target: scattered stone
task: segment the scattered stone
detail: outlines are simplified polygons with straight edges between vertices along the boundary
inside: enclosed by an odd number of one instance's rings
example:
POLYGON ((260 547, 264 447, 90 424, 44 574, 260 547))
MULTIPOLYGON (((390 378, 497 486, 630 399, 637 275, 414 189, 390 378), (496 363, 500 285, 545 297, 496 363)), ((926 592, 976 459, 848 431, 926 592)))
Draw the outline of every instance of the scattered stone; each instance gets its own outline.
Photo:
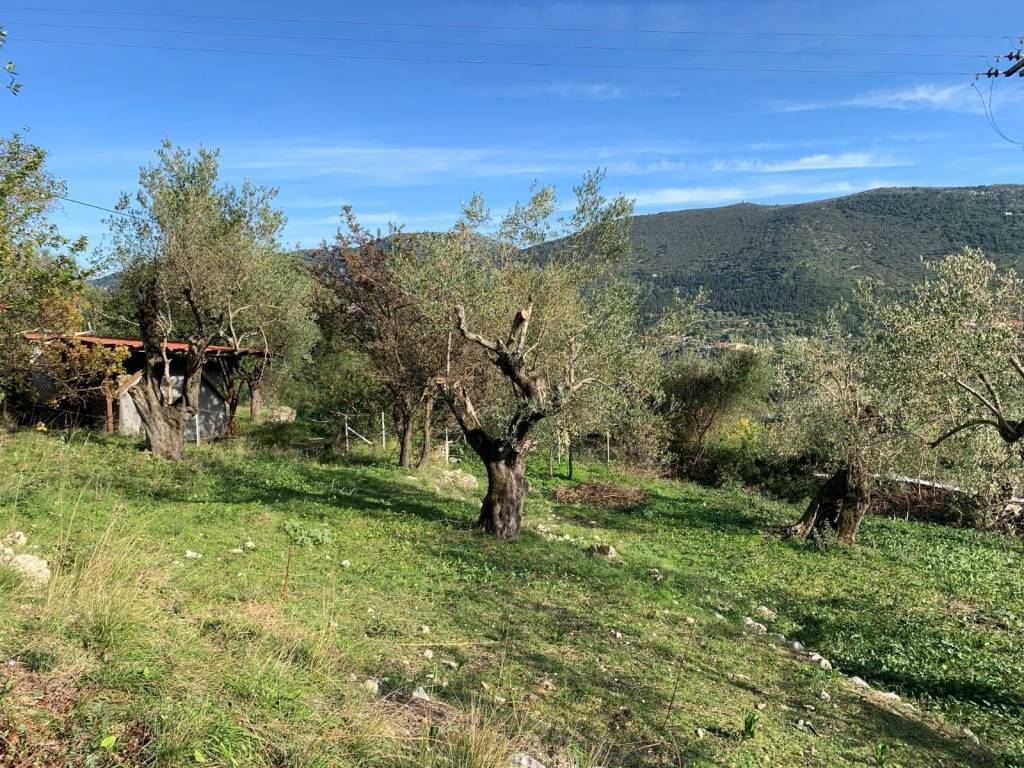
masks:
POLYGON ((787 638, 781 633, 774 632, 772 633, 768 633, 767 637, 772 640, 780 644, 787 644, 787 638))
POLYGON ((23 532, 19 531, 15 531, 4 536, 2 542, 5 547, 12 549, 23 547, 27 544, 27 535, 23 532))
POLYGON ((240 555, 244 554, 244 550, 241 548, 233 548, 229 550, 229 553, 235 555, 240 555))
POLYGON ((818 696, 819 700, 827 703, 831 701, 831 696, 825 689, 819 690, 818 696))
POLYGON ((760 616, 768 621, 775 621, 777 618, 777 614, 765 605, 761 605, 756 609, 760 616))
POLYGON ((665 580, 665 576, 657 568, 653 568, 649 570, 649 574, 655 583, 660 583, 665 580))
POLYGON ((870 689, 871 685, 861 678, 857 676, 853 676, 848 679, 851 683, 858 687, 870 689))
POLYGON ((443 659, 440 663, 445 666, 453 670, 457 670, 459 666, 457 662, 453 660, 449 659, 443 659))
POLYGON ((894 702, 901 702, 901 697, 894 692, 880 692, 879 696, 894 702))
POLYGON ((612 545, 604 543, 595 543, 590 546, 589 551, 589 555, 604 557, 608 559, 614 559, 618 557, 618 553, 612 545))
POLYGON ((620 639, 622 638, 622 634, 620 631, 616 630, 611 630, 611 635, 616 639, 620 639))
POLYGON ((379 682, 372 678, 368 678, 363 682, 362 687, 368 691, 372 695, 379 695, 379 682))
POLYGON ((185 555, 186 559, 202 559, 202 554, 198 552, 191 550, 186 550, 185 555))
POLYGON ((830 661, 816 652, 811 652, 807 657, 810 662, 818 666, 825 671, 832 671, 833 667, 830 661))
POLYGON ((428 649, 423 652, 423 656, 428 660, 432 659, 434 654, 432 650, 428 649))
POLYGON ((344 559, 346 560, 341 561, 340 565, 344 568, 349 568, 351 564, 350 560, 344 559))
POLYGON ((501 706, 507 703, 507 701, 504 697, 496 695, 493 700, 495 704, 501 706))
POLYGON ((467 492, 475 492, 478 488, 478 481, 475 476, 467 472, 456 469, 454 470, 446 470, 441 473, 435 485, 440 490, 446 487, 451 488, 455 488, 467 492))
POLYGON ((427 702, 431 702, 431 697, 428 695, 423 687, 417 687, 412 695, 412 699, 427 702))
POLYGON ((419 627, 419 632, 422 634, 426 635, 430 633, 430 628, 429 626, 424 624, 419 627))
POLYGON ((969 741, 976 746, 980 746, 981 743, 979 738, 969 727, 964 727, 962 731, 965 737, 967 737, 969 741))
POLYGON ((758 711, 762 711, 766 708, 766 704, 762 702, 758 702, 755 706, 755 707, 758 711))
POLYGON ((805 650, 805 646, 798 641, 790 641, 790 646, 794 651, 801 652, 805 650))
POLYGON ((268 422, 275 423, 290 423, 295 421, 296 417, 296 410, 291 407, 282 405, 270 408, 266 412, 265 417, 268 422))
POLYGON ((253 550, 256 548, 256 544, 252 541, 246 541, 243 546, 244 546, 244 549, 249 550, 253 550))
POLYGON ((767 627, 763 624, 756 621, 750 617, 744 617, 743 623, 748 630, 756 632, 758 634, 767 634, 767 627))
POLYGON ((535 758, 525 753, 515 753, 510 757, 509 766, 512 768, 546 768, 545 765, 535 758))
POLYGON ((707 734, 704 728, 697 728, 695 731, 696 738, 700 740, 704 739, 707 734))
POLYGON ((721 621, 725 621, 726 617, 719 612, 715 612, 714 614, 715 618, 721 621))
POLYGON ((28 582, 35 586, 45 586, 51 578, 51 572, 47 562, 41 558, 28 554, 5 555, 0 561, 18 574, 28 582))

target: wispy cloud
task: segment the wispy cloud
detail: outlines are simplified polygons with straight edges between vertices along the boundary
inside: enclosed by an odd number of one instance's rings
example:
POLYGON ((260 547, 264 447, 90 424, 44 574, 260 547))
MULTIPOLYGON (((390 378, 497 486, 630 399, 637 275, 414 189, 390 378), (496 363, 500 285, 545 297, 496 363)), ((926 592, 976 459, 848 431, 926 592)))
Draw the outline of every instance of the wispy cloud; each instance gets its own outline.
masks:
POLYGON ((638 207, 648 207, 668 205, 717 205, 744 201, 767 200, 816 195, 842 195, 892 185, 888 182, 878 180, 861 183, 840 181, 817 184, 803 184, 787 182, 773 184, 658 188, 638 191, 630 194, 638 207))
POLYGON ((810 171, 908 166, 909 162, 870 152, 846 152, 838 154, 814 154, 788 160, 767 161, 760 159, 746 159, 715 161, 712 166, 715 171, 777 173, 783 172, 810 171))
MULTIPOLYGON (((772 107, 779 112, 801 112, 842 108, 886 109, 907 111, 916 110, 967 113, 980 113, 984 111, 982 99, 977 90, 969 85, 960 84, 947 86, 932 84, 923 84, 907 88, 876 90, 845 99, 777 102, 772 107)), ((1002 89, 997 95, 997 104, 1008 104, 1018 105, 1024 103, 1024 96, 1017 90, 1002 89)))

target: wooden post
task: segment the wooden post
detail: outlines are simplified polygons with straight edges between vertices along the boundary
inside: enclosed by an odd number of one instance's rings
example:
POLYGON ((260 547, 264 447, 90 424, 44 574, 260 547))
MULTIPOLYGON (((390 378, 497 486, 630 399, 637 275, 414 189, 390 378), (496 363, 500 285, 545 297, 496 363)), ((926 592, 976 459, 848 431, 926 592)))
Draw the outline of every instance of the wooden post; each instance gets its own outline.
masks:
POLYGON ((197 411, 194 418, 195 422, 196 440, 196 444, 197 446, 201 444, 201 424, 199 411, 197 411))
POLYGON ((106 432, 109 436, 114 434, 113 397, 109 394, 105 394, 106 421, 106 432))
POLYGON ((610 463, 610 432, 606 432, 606 463, 610 463))
POLYGON ((450 447, 448 427, 446 425, 445 430, 444 457, 446 465, 450 463, 450 447))
POLYGON ((349 451, 349 427, 348 416, 346 413, 344 417, 345 441, 345 450, 347 454, 349 451))
POLYGON ((386 452, 386 435, 385 418, 385 414, 383 410, 381 412, 381 438, 382 450, 386 452))

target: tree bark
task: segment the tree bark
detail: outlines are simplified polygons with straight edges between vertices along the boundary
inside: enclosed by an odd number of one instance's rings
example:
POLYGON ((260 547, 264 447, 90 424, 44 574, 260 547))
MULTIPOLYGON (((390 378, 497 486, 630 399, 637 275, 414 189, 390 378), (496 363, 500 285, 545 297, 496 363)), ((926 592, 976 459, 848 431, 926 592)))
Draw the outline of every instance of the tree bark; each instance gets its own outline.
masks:
POLYGON ((253 423, 262 423, 263 419, 262 410, 263 403, 262 388, 259 383, 250 382, 250 418, 253 423))
POLYGON ((859 527, 868 509, 870 499, 862 484, 856 478, 849 468, 844 466, 836 470, 811 500, 804 514, 798 522, 785 530, 785 536, 805 539, 820 532, 826 525, 838 532, 838 540, 841 544, 852 545, 855 541, 859 527))
POLYGON ((147 382, 143 380, 129 391, 141 419, 146 437, 146 444, 153 454, 161 458, 176 461, 182 458, 185 441, 185 428, 190 415, 187 409, 180 403, 169 405, 162 404, 158 394, 154 394, 150 389, 147 382))
POLYGON ((412 467, 412 457, 413 447, 412 443, 413 429, 413 421, 411 413, 401 413, 396 420, 396 428, 398 432, 399 440, 399 459, 398 463, 401 468, 408 468, 412 467))
POLYGON ((431 438, 432 415, 434 400, 432 395, 428 395, 425 405, 423 423, 421 452, 418 463, 418 468, 424 468, 428 466, 430 462, 432 453, 431 438))
POLYGON ((530 490, 530 484, 526 477, 525 463, 521 453, 514 451, 507 451, 504 456, 491 456, 484 459, 488 477, 488 489, 481 506, 481 510, 476 526, 503 539, 510 540, 516 538, 519 533, 525 499, 530 490))

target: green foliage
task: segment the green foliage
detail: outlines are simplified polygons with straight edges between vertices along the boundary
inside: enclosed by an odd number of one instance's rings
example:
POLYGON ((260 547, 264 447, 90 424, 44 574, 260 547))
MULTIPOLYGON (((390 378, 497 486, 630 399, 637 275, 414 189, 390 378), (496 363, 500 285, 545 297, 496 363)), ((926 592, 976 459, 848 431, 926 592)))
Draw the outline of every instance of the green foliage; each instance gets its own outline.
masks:
POLYGON ((333 540, 333 532, 329 527, 322 525, 313 525, 301 519, 288 519, 282 525, 282 529, 292 543, 302 547, 325 546, 330 544, 333 540))
POLYGON ((760 715, 754 711, 750 711, 744 719, 743 730, 743 738, 748 740, 756 738, 760 721, 760 715))
POLYGON ((721 467, 721 460, 731 456, 747 465, 757 451, 757 423, 767 412, 768 398, 774 383, 774 374, 763 350, 741 348, 724 351, 719 355, 688 354, 675 361, 664 382, 666 397, 664 408, 669 430, 672 460, 678 471, 696 479, 716 481, 724 474, 735 475, 743 473, 743 467, 721 467))
MULTIPOLYGON (((3 71, 8 77, 8 81, 6 88, 14 95, 18 94, 22 87, 21 83, 17 81, 17 74, 15 64, 9 61, 3 65, 3 71)), ((0 27, 0 49, 2 49, 7 41, 7 31, 2 27, 0 27)))

